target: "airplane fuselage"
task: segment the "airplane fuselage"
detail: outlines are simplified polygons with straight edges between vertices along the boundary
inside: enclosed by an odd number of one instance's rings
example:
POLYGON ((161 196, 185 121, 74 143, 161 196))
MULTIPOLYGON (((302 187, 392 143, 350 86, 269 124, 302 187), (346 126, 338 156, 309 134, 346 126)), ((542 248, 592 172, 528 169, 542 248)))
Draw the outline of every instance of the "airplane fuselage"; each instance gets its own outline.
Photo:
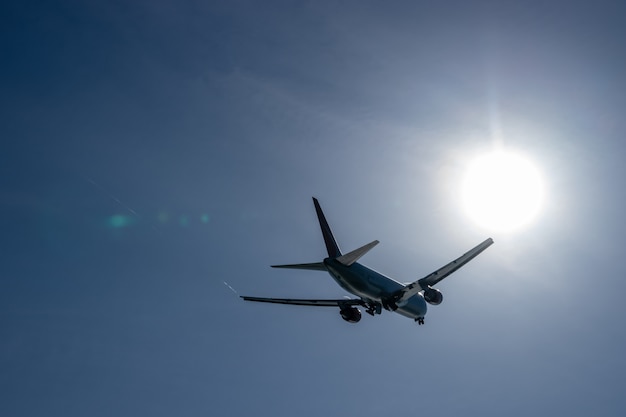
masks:
MULTIPOLYGON (((405 287, 404 285, 359 263, 355 263, 350 266, 346 266, 334 259, 330 258, 325 258, 324 263, 329 273, 338 284, 347 291, 372 303, 385 304, 385 300, 393 294, 405 287)), ((407 317, 414 319, 424 318, 427 311, 427 304, 420 292, 399 305, 395 312, 407 317)))

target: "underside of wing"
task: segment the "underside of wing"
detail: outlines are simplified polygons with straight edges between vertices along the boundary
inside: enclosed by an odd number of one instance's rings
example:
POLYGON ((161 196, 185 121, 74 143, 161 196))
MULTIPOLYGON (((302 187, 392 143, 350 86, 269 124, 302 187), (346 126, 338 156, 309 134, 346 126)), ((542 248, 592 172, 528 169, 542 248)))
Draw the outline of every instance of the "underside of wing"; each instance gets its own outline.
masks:
POLYGON ((307 306, 333 307, 337 307, 359 305, 365 305, 364 301, 360 299, 333 299, 335 300, 327 299, 323 300, 317 299, 294 299, 272 298, 241 296, 241 298, 247 301, 294 305, 307 306))
POLYGON ((423 289, 427 286, 432 286, 436 284, 440 281, 460 268, 493 244, 493 239, 489 238, 484 241, 460 257, 441 268, 418 281, 423 289))
POLYGON ((274 268, 295 269, 314 270, 323 271, 327 271, 327 269, 323 262, 319 262, 315 263, 292 264, 282 265, 273 265, 270 267, 274 268))
POLYGON ((458 258, 425 277, 408 285, 398 293, 398 301, 405 300, 426 289, 436 284, 466 264, 486 249, 493 244, 493 240, 490 237, 458 258))

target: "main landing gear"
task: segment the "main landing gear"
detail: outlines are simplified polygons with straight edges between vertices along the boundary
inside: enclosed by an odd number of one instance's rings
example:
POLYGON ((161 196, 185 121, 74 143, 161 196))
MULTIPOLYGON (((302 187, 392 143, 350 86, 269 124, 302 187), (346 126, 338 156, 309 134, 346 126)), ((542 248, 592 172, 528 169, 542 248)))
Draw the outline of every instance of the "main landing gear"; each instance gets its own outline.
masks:
POLYGON ((380 315, 382 311, 382 307, 380 303, 370 303, 372 304, 367 304, 367 308, 365 311, 372 316, 376 315, 374 314, 378 314, 380 315))
POLYGON ((419 325, 423 325, 424 323, 424 318, 422 317, 418 318, 415 319, 415 320, 418 324, 419 325))

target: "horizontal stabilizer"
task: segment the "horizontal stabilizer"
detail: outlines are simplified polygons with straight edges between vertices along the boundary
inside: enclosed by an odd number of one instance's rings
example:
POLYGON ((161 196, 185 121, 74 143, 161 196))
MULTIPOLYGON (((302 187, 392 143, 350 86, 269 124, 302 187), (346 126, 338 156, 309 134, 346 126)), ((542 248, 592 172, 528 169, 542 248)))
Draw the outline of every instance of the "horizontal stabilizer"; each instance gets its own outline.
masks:
POLYGON ((281 265, 273 265, 270 267, 274 268, 295 269, 315 270, 322 271, 327 271, 327 269, 323 262, 320 262, 316 263, 293 264, 281 265))
POLYGON ((344 255, 340 256, 335 260, 346 266, 350 266, 354 263, 364 255, 375 246, 380 242, 378 240, 374 240, 374 241, 359 248, 344 255))

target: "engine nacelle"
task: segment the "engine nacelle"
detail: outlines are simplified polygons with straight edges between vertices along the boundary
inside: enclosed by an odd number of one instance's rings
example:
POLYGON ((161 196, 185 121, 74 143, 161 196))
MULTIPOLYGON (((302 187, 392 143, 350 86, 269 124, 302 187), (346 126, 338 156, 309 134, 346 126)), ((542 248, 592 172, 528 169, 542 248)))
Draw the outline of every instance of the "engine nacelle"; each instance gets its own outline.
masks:
POLYGON ((439 290, 432 288, 428 287, 424 292, 424 300, 430 304, 433 305, 440 305, 443 300, 443 296, 441 292, 439 290))
POLYGON ((346 321, 350 323, 356 323, 360 321, 361 319, 361 313, 359 309, 355 307, 343 307, 345 308, 341 308, 340 313, 342 318, 346 321))

